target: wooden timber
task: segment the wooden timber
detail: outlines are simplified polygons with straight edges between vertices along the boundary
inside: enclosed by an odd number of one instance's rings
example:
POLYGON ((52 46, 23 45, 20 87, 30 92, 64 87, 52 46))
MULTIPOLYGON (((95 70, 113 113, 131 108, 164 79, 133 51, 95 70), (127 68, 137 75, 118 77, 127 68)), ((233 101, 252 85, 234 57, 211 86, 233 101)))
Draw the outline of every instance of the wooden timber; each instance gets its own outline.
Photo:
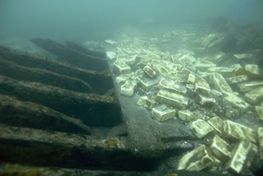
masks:
POLYGON ((31 41, 41 48, 42 48, 54 54, 64 61, 67 62, 72 65, 91 70, 100 71, 109 71, 109 69, 107 61, 105 58, 101 58, 93 57, 89 55, 82 53, 79 52, 61 44, 57 42, 53 41, 49 39, 32 39, 31 41))

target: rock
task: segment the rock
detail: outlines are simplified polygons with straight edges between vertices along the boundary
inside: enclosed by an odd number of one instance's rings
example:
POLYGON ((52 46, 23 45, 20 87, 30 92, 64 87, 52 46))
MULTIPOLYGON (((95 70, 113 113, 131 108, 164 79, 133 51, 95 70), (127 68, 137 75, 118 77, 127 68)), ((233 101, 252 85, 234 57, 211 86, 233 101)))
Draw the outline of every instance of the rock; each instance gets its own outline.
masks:
POLYGON ((221 160, 227 160, 231 158, 231 152, 229 150, 229 144, 223 139, 217 135, 215 135, 212 141, 212 143, 210 147, 211 150, 216 157, 221 160))
POLYGON ((155 119, 159 121, 164 121, 170 119, 174 119, 176 114, 176 110, 172 108, 170 108, 164 105, 162 105, 152 108, 153 119, 155 119))
POLYGON ((262 105, 260 106, 255 106, 255 110, 257 114, 258 118, 258 119, 263 120, 263 106, 262 105))
POLYGON ((229 84, 235 84, 243 82, 248 80, 248 76, 246 75, 237 75, 239 76, 235 76, 226 78, 226 80, 227 80, 229 84))
POLYGON ((172 92, 183 94, 183 95, 187 93, 187 91, 186 87, 181 84, 174 82, 176 81, 166 79, 162 79, 159 83, 158 85, 160 88, 161 89, 165 89, 172 92))
POLYGON ((126 74, 122 74, 116 77, 116 82, 119 84, 124 84, 126 81, 131 79, 132 77, 133 79, 134 74, 130 73, 126 74))
POLYGON ((195 91, 199 93, 202 93, 209 94, 210 90, 211 90, 209 85, 205 79, 201 77, 196 77, 195 87, 195 91))
POLYGON ((133 96, 137 85, 137 82, 134 80, 127 80, 125 83, 120 86, 120 91, 122 95, 129 96, 133 96))
POLYGON ((117 43, 117 42, 113 40, 108 39, 103 41, 106 42, 104 43, 111 45, 116 45, 117 43))
POLYGON ((136 66, 136 65, 140 60, 141 58, 136 55, 131 55, 133 56, 127 56, 127 58, 125 58, 125 60, 126 64, 127 64, 132 67, 136 66))
POLYGON ((106 51, 106 55, 109 60, 113 60, 117 58, 117 54, 115 52, 111 51, 106 51))
POLYGON ((196 136, 199 138, 202 138, 210 133, 214 131, 214 129, 205 121, 201 119, 200 119, 193 121, 191 124, 191 128, 196 136))
POLYGON ((261 128, 258 128, 257 132, 258 136, 259 146, 259 151, 261 159, 263 159, 263 127, 259 127, 261 128))
POLYGON ((208 72, 218 73, 224 76, 224 77, 237 76, 239 70, 243 68, 242 67, 240 64, 236 64, 232 65, 228 67, 212 67, 208 68, 208 72))
POLYGON ((225 120, 227 121, 224 121, 224 127, 223 134, 227 137, 232 138, 230 139, 241 140, 249 140, 250 142, 257 143, 256 134, 254 130, 250 128, 235 122, 229 120, 225 120))
POLYGON ((253 57, 253 54, 247 53, 241 53, 239 54, 234 54, 234 57, 239 60, 244 59, 248 59, 253 57))
POLYGON ((179 109, 185 109, 187 107, 188 103, 188 98, 182 95, 172 92, 164 90, 160 90, 157 94, 156 97, 156 101, 158 101, 158 102, 173 106, 179 109))
POLYGON ((211 81, 215 89, 223 93, 224 94, 228 94, 232 92, 232 90, 230 86, 228 84, 225 79, 221 74, 217 73, 212 73, 211 78, 210 76, 211 80, 211 81))
POLYGON ((125 63, 124 61, 117 60, 113 65, 113 73, 117 74, 117 75, 130 72, 131 70, 130 66, 125 63))
POLYGON ((244 112, 249 106, 249 104, 240 97, 233 93, 231 93, 227 94, 224 98, 224 100, 227 104, 225 105, 226 107, 228 103, 229 104, 235 108, 238 108, 239 110, 239 112, 244 112))
POLYGON ((194 67, 198 70, 202 71, 206 71, 210 69, 208 68, 215 67, 216 67, 216 64, 212 62, 206 60, 202 61, 204 60, 202 60, 198 61, 198 62, 194 64, 194 67))
POLYGON ((247 82, 241 83, 237 85, 239 89, 239 91, 243 93, 243 92, 247 92, 252 90, 261 86, 263 86, 263 81, 251 81, 247 82))
POLYGON ((158 84, 159 80, 157 79, 151 79, 143 77, 137 77, 138 85, 139 86, 145 90, 145 91, 149 91, 152 87, 158 84))
POLYGON ((194 74, 190 73, 188 74, 187 83, 191 84, 195 84, 196 78, 196 76, 194 74))
POLYGON ((213 157, 211 157, 206 148, 205 145, 201 145, 199 146, 193 150, 185 154, 179 161, 179 163, 177 169, 179 170, 196 171, 200 171, 206 168, 213 166, 215 161, 213 157))
POLYGON ((179 110, 178 113, 178 117, 181 121, 182 120, 186 122, 189 122, 197 119, 197 117, 193 114, 194 113, 188 110, 179 110))
POLYGON ((246 64, 244 67, 245 71, 246 71, 251 74, 258 75, 259 75, 259 70, 258 65, 254 64, 246 64))
POLYGON ((250 91, 245 94, 245 99, 249 102, 253 104, 256 104, 260 102, 263 98, 263 86, 262 86, 260 87, 259 87, 250 91))
POLYGON ((206 107, 210 107, 216 104, 216 102, 215 98, 209 96, 205 96, 201 94, 197 94, 197 102, 201 105, 206 107))
POLYGON ((148 109, 152 109, 153 107, 154 105, 155 107, 156 102, 148 97, 149 96, 142 96, 138 99, 137 104, 138 105, 148 109))
POLYGON ((151 78, 157 77, 156 76, 157 73, 156 72, 151 66, 147 65, 143 68, 144 73, 151 78))
POLYGON ((224 125, 224 120, 217 116, 216 116, 214 117, 213 117, 208 120, 208 124, 212 126, 219 134, 222 134, 223 133, 224 125))
POLYGON ((256 148, 256 146, 248 141, 241 141, 234 150, 232 159, 228 162, 226 167, 229 171, 237 173, 240 173, 248 161, 249 155, 254 155, 255 149, 252 148, 256 148))

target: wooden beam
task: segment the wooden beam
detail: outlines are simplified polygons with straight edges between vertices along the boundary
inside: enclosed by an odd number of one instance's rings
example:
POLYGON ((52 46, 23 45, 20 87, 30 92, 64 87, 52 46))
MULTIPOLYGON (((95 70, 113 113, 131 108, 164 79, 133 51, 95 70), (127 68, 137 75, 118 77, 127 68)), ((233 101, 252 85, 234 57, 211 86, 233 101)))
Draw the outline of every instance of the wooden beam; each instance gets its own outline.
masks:
POLYGON ((42 48, 54 54, 64 61, 67 62, 72 65, 87 69, 98 71, 109 71, 107 60, 99 58, 96 58, 92 57, 89 55, 84 54, 71 49, 57 42, 53 41, 49 39, 32 39, 31 41, 41 48, 42 48))
POLYGON ((40 69, 63 75, 82 80, 87 83, 93 88, 92 92, 97 93, 103 94, 113 87, 113 82, 110 74, 108 73, 101 72, 84 69, 63 63, 53 59, 49 58, 45 58, 35 55, 28 53, 22 52, 8 47, 2 46, 0 46, 0 56, 2 60, 10 61, 22 66, 33 68, 40 69))
POLYGON ((70 134, 59 132, 54 132, 39 130, 28 128, 20 128, 0 125, 0 157, 2 162, 17 163, 22 163, 27 165, 60 167, 67 168, 98 169, 125 170, 152 170, 158 160, 153 158, 144 158, 137 156, 129 146, 130 146, 126 138, 122 137, 104 138, 95 138, 91 136, 83 135, 70 134))
POLYGON ((45 106, 30 102, 26 102, 18 100, 14 97, 0 94, 0 123, 3 123, 9 125, 21 127, 27 127, 41 129, 57 131, 62 131, 72 133, 83 133, 90 134, 92 129, 86 125, 78 119, 73 118, 45 106))
POLYGON ((35 83, 23 81, 19 81, 8 77, 0 76, 0 93, 12 96, 14 96, 23 101, 28 101, 43 105, 65 114, 69 116, 81 119, 85 124, 93 126, 113 126, 121 123, 122 121, 121 112, 120 107, 116 98, 111 96, 105 96, 94 94, 79 93, 67 90, 52 86, 45 85, 40 83, 35 83))

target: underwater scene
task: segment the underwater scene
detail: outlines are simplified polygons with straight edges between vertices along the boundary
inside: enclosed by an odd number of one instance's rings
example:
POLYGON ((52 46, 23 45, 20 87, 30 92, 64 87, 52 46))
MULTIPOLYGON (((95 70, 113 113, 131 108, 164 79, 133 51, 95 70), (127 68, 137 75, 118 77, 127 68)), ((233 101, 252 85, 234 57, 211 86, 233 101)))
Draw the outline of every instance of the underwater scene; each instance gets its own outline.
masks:
POLYGON ((190 176, 237 176, 260 176, 263 172, 263 0, 0 0, 0 176, 190 176))

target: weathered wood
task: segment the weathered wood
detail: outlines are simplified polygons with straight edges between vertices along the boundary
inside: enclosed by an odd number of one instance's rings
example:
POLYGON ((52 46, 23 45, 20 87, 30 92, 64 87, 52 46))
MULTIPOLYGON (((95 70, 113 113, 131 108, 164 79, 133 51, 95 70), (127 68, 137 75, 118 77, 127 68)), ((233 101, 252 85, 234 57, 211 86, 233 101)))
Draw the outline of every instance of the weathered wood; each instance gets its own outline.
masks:
POLYGON ((73 169, 58 168, 46 167, 33 167, 15 164, 4 164, 0 165, 0 175, 3 176, 54 176, 103 176, 152 176, 158 175, 151 172, 146 172, 126 171, 119 171, 103 170, 105 171, 99 170, 93 170, 73 169))
POLYGON ((32 39, 31 41, 38 46, 54 54, 60 58, 64 61, 76 66, 87 69, 99 71, 109 71, 108 64, 106 60, 104 59, 91 57, 91 56, 77 52, 61 44, 51 40, 47 39, 32 39))
POLYGON ((26 102, 18 100, 14 97, 3 95, 0 94, 0 123, 3 123, 9 125, 34 128, 49 130, 58 131, 62 131, 72 133, 83 133, 90 134, 91 130, 90 128, 78 119, 73 118, 49 108, 35 103, 30 102, 26 102))
MULTIPOLYGON (((57 168, 45 167, 37 167, 27 166, 15 164, 0 164, 0 175, 7 176, 61 176, 161 176, 211 176, 209 175, 218 176, 222 176, 222 173, 213 173, 199 172, 193 171, 191 172, 182 170, 178 171, 172 169, 169 171, 147 171, 149 172, 143 171, 123 171, 101 170, 96 170, 74 169, 57 168)), ((224 174, 225 176, 229 176, 229 174, 224 174)))
POLYGON ((37 68, 42 69, 60 74, 75 78, 80 79, 88 83, 93 88, 92 92, 97 93, 103 94, 107 91, 113 87, 114 87, 113 84, 111 76, 109 73, 104 73, 92 71, 75 67, 71 65, 67 65, 64 63, 49 59, 38 56, 32 54, 26 53, 3 46, 0 46, 0 55, 2 60, 5 60, 14 62, 19 65, 27 67, 37 68))
POLYGON ((106 59, 106 55, 105 52, 98 51, 94 51, 89 49, 81 44, 70 41, 66 41, 66 45, 68 48, 72 48, 71 49, 81 53, 83 53, 91 57, 97 58, 100 59, 106 59))
POLYGON ((134 153, 132 151, 127 142, 126 138, 117 137, 111 138, 96 138, 84 135, 68 134, 60 132, 51 132, 26 128, 22 128, 3 126, 0 125, 0 157, 3 162, 30 164, 31 165, 53 166, 68 168, 85 168, 94 169, 99 168, 103 169, 128 170, 152 170, 158 160, 153 158, 145 158, 139 157, 134 153))
POLYGON ((75 91, 82 92, 90 92, 92 88, 89 84, 79 79, 63 75, 49 71, 48 71, 41 69, 27 67, 18 65, 10 61, 2 60, 0 56, 0 74, 3 75, 14 78, 14 79, 30 81, 36 82, 40 82, 44 84, 51 85, 75 91))
POLYGON ((18 81, 14 79, 2 76, 0 76, 0 93, 14 96, 24 101, 29 101, 44 105, 72 117, 80 118, 85 124, 95 126, 113 126, 118 124, 122 122, 121 111, 117 99, 113 97, 109 96, 104 96, 92 94, 79 93, 63 89, 57 87, 49 86, 39 83, 28 82, 24 81, 18 81))

